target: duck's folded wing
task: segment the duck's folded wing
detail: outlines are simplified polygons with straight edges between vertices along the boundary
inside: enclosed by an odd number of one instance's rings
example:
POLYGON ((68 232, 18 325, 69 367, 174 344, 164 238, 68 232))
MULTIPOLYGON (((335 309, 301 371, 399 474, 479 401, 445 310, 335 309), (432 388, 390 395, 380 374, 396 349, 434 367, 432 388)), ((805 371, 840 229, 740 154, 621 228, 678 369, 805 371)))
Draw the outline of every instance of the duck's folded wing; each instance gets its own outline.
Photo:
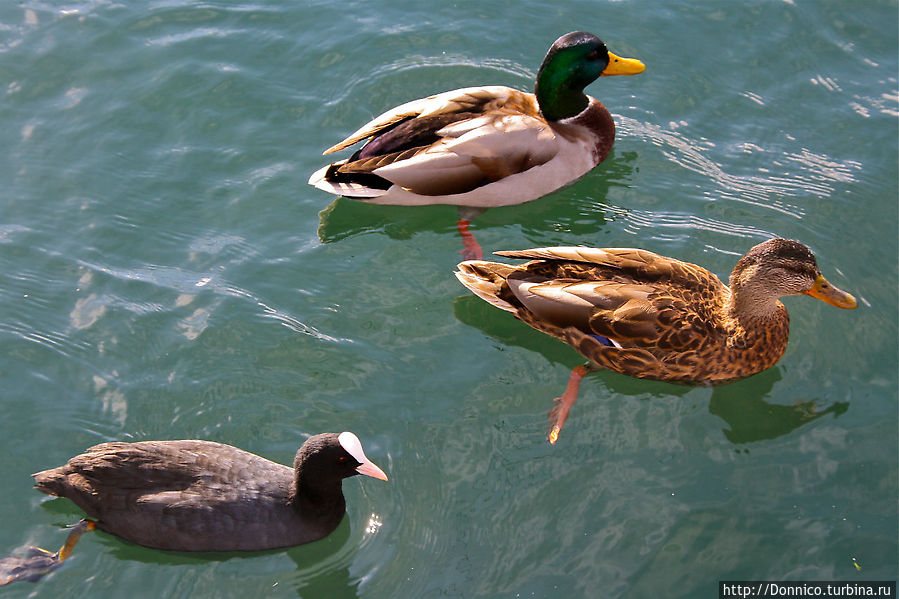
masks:
POLYGON ((517 104, 524 102, 519 98, 526 98, 525 94, 504 86, 487 86, 457 89, 408 102, 385 112, 360 128, 346 139, 324 151, 325 155, 344 149, 362 140, 376 135, 407 119, 460 112, 482 112, 512 103, 517 104))
POLYGON ((653 289, 647 286, 603 281, 577 281, 571 280, 549 281, 529 281, 527 276, 515 276, 520 273, 512 273, 507 282, 511 291, 526 309, 538 320, 559 328, 575 327, 587 334, 597 334, 617 341, 631 338, 648 339, 656 335, 653 307, 648 298, 653 289))
POLYGON ((658 283, 665 283, 681 288, 700 290, 710 293, 717 292, 725 288, 717 276, 702 267, 641 249, 633 248, 596 248, 576 246, 563 246, 510 251, 497 251, 495 254, 512 258, 593 264, 614 272, 617 279, 649 284, 658 283))
POLYGON ((547 162, 558 153, 559 148, 555 135, 540 119, 524 115, 491 114, 450 125, 439 132, 443 139, 411 157, 374 169, 373 173, 415 193, 432 195, 467 192, 479 186, 511 176, 547 162))
POLYGON ((509 287, 530 314, 530 322, 539 322, 559 330, 574 328, 586 335, 611 340, 615 346, 625 349, 642 348, 658 354, 687 351, 699 347, 715 332, 713 319, 699 306, 692 305, 683 295, 676 292, 671 293, 651 285, 610 281, 559 281, 531 282, 516 279, 514 275, 509 277, 509 287))
POLYGON ((649 270, 670 267, 671 259, 645 250, 634 248, 596 248, 581 246, 560 246, 507 251, 498 251, 494 254, 514 258, 568 261, 588 263, 636 272, 644 272, 649 270))

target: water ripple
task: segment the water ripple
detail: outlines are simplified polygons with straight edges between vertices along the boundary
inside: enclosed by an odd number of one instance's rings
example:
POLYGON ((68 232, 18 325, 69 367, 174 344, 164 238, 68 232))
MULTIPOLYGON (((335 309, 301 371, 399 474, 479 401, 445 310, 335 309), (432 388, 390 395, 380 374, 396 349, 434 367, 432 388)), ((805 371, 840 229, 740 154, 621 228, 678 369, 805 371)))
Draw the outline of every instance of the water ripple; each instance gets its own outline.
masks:
MULTIPOLYGON (((350 341, 343 338, 336 338, 321 332, 280 309, 272 307, 250 292, 228 283, 220 276, 212 273, 202 274, 177 267, 153 266, 131 269, 121 269, 80 261, 81 266, 127 281, 139 281, 175 290, 179 293, 174 305, 183 306, 189 304, 199 289, 208 289, 219 295, 248 299, 262 308, 265 317, 274 319, 295 332, 311 336, 321 340, 333 342, 350 341)), ((107 297, 100 299, 94 293, 85 298, 79 299, 72 313, 72 325, 78 328, 86 328, 94 324, 105 312, 108 305, 117 305, 137 313, 165 310, 163 306, 155 304, 143 304, 107 297)), ((181 326, 184 335, 193 340, 205 329, 210 312, 220 304, 219 299, 211 307, 195 310, 193 314, 183 321, 181 326)), ((202 251, 211 249, 204 247, 202 251)))
MULTIPOLYGON (((801 164, 810 174, 810 178, 819 181, 828 181, 850 183, 857 181, 853 171, 860 171, 862 167, 861 163, 854 161, 837 161, 829 158, 825 155, 815 153, 803 147, 799 153, 784 153, 785 159, 801 164)), ((822 194, 828 195, 832 188, 828 186, 817 186, 822 194)))
POLYGON ((776 236, 773 232, 741 224, 737 224, 698 216, 693 214, 673 212, 629 210, 627 214, 627 221, 623 227, 626 232, 636 233, 643 229, 652 230, 654 239, 663 240, 682 240, 691 236, 690 231, 701 230, 744 238, 757 238, 762 239, 776 236), (681 233, 665 233, 660 230, 669 230, 684 231, 681 233))
POLYGON ((37 331, 29 324, 17 322, 11 323, 0 323, 0 334, 9 334, 17 338, 34 343, 53 350, 65 355, 76 355, 91 347, 91 343, 75 338, 63 333, 52 331, 37 331))
MULTIPOLYGON (((322 104, 326 106, 339 105, 361 95, 355 91, 358 87, 371 85, 379 81, 388 80, 390 76, 405 71, 423 69, 431 67, 468 67, 483 71, 492 71, 526 79, 531 82, 535 76, 530 69, 514 61, 504 59, 479 57, 475 58, 463 54, 446 53, 436 56, 410 55, 379 66, 368 73, 357 75, 344 86, 337 95, 322 104)), ((447 90, 434 90, 434 94, 447 90)), ((485 79, 490 80, 488 75, 485 79)), ((385 106, 384 110, 390 108, 385 106)))
POLYGON ((263 309, 265 317, 274 319, 289 329, 295 332, 311 336, 318 339, 331 342, 352 342, 352 340, 347 338, 338 338, 322 333, 315 328, 284 312, 267 304, 257 297, 247 291, 233 287, 228 287, 227 292, 233 295, 250 299, 263 309))
POLYGON ((849 104, 853 111, 865 118, 870 118, 873 110, 889 116, 895 117, 899 116, 899 90, 894 90, 887 93, 883 93, 878 97, 855 95, 853 97, 853 101, 849 104))
MULTIPOLYGON (((715 197, 754 205, 799 219, 805 217, 806 209, 797 203, 788 201, 782 198, 798 198, 810 194, 819 198, 828 198, 834 193, 834 183, 854 182, 856 172, 861 170, 862 165, 855 161, 840 161, 804 148, 798 153, 786 152, 780 155, 748 142, 738 146, 744 153, 756 153, 761 152, 771 154, 769 163, 778 166, 784 166, 784 161, 798 164, 801 168, 784 168, 784 174, 734 175, 725 171, 721 165, 708 157, 706 153, 713 145, 708 142, 690 139, 680 128, 680 124, 674 124, 669 129, 623 116, 619 116, 621 134, 643 139, 660 148, 664 157, 674 164, 707 177, 715 183, 719 190, 715 197)), ((705 196, 712 197, 712 191, 703 191, 705 196)))

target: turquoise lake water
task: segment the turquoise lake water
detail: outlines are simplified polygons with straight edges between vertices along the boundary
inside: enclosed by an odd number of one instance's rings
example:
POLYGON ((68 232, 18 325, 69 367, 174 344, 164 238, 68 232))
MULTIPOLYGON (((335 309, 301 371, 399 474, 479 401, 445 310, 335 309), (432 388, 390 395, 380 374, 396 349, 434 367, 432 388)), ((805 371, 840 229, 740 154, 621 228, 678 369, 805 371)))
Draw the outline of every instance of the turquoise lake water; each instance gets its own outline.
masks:
POLYGON ((899 253, 899 12, 895 1, 613 2, 426 3, 403 1, 335 2, 27 1, 0 5, 0 144, 0 379, 3 389, 0 556, 32 544, 56 549, 81 513, 67 500, 53 500, 32 489, 30 473, 57 465, 95 443, 111 440, 198 438, 226 442, 287 464, 307 435, 351 429, 392 480, 346 480, 347 518, 328 540, 292 549, 244 556, 155 552, 98 532, 84 536, 70 561, 42 581, 4 587, 4 597, 294 597, 313 598, 548 597, 716 597, 718 580, 895 580, 899 558, 899 413, 897 409, 899 253), (610 158, 575 184, 535 202, 488 211, 471 225, 485 251, 554 245, 635 246, 701 264, 724 278, 744 251, 772 235, 799 239, 812 248, 827 279, 859 298, 859 310, 843 311, 805 297, 785 298, 791 317, 791 344, 778 366, 746 380, 712 390, 636 380, 608 372, 590 374, 557 446, 545 442, 547 412, 581 358, 573 350, 470 295, 452 275, 461 247, 453 207, 404 208, 362 205, 312 189, 305 182, 326 160, 320 153, 378 113, 410 99, 470 85, 501 84, 529 90, 546 49, 559 35, 578 28, 598 34, 616 54, 643 59, 648 70, 637 77, 602 78, 587 89, 613 112, 619 134, 610 158))

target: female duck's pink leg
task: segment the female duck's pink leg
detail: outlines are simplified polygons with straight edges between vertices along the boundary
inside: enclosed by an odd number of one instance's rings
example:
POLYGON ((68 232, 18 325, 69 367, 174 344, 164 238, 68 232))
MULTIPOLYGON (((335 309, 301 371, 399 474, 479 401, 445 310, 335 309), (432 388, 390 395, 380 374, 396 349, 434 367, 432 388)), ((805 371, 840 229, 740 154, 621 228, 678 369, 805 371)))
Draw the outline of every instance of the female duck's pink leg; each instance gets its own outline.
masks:
POLYGON ((555 404, 549 413, 551 428, 548 439, 551 444, 556 444, 559 434, 564 424, 568 417, 571 408, 577 400, 580 382, 584 376, 593 370, 589 365, 581 365, 572 370, 567 387, 562 396, 555 399, 555 404))

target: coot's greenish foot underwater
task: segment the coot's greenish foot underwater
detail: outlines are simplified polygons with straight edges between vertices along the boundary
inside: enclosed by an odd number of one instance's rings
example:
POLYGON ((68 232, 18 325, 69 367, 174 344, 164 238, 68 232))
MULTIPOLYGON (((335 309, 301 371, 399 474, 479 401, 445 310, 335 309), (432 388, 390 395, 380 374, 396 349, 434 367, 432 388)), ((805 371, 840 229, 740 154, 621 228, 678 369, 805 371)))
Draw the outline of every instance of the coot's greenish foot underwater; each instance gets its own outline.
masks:
POLYGON ((336 528, 346 511, 341 480, 359 473, 387 481, 386 473, 365 457, 360 440, 352 432, 318 434, 308 439, 297 452, 293 469, 228 445, 196 440, 117 442, 99 444, 70 459, 66 465, 34 474, 37 490, 71 500, 94 519, 99 529, 147 547, 183 551, 253 551, 298 545, 324 538, 336 528))
POLYGON ((95 523, 84 518, 72 528, 65 543, 58 552, 53 552, 37 547, 28 547, 28 554, 24 557, 17 557, 13 556, 0 559, 0 586, 19 581, 35 582, 56 568, 71 555, 73 549, 84 532, 94 530, 95 523))

